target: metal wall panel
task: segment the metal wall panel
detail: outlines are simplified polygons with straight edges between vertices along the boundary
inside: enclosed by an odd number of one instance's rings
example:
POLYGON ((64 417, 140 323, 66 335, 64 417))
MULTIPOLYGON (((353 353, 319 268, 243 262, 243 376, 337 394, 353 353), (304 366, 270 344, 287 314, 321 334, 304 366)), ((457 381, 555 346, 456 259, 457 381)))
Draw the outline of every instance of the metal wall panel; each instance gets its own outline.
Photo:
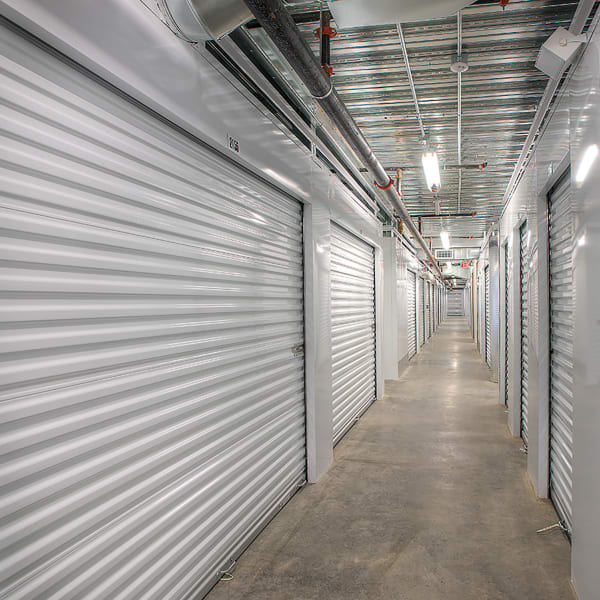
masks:
POLYGON ((491 366, 491 325, 490 302, 490 278, 489 265, 486 266, 484 271, 485 299, 485 359, 488 366, 491 366))
POLYGON ((550 496, 561 519, 570 531, 572 528, 573 420, 573 325, 574 303, 572 262, 574 241, 574 220, 571 202, 570 175, 567 173, 549 195, 550 338, 550 455, 549 468, 550 496))
POLYGON ((305 479, 302 211, 300 205, 13 32, 3 30, 0 38, 2 115, 2 283, 1 314, 5 325, 1 343, 0 596, 12 600, 90 598, 174 600, 205 592, 305 479))
POLYGON ((417 353, 417 342, 416 338, 417 332, 416 295, 416 282, 417 276, 415 272, 409 270, 407 273, 408 277, 407 294, 407 302, 408 324, 407 330, 408 336, 408 359, 412 358, 417 353))
POLYGON ((526 447, 528 442, 528 327, 529 303, 528 284, 529 262, 529 236, 526 222, 520 227, 520 285, 521 337, 521 403, 521 435, 526 447))
POLYGON ((331 247, 331 287, 333 428, 334 444, 338 442, 358 418, 375 399, 375 311, 374 248, 332 222, 331 247))

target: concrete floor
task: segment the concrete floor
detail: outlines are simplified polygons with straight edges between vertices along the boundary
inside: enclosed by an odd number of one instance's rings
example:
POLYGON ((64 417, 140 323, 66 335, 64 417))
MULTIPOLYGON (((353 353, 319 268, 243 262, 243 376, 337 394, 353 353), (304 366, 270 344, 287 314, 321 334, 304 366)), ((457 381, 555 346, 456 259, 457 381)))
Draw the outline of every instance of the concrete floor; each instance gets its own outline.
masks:
POLYGON ((538 535, 534 531, 557 521, 551 503, 536 499, 525 475, 526 459, 519 440, 509 436, 504 409, 497 401, 497 385, 489 381, 488 370, 478 355, 462 318, 449 318, 411 362, 399 380, 387 382, 385 398, 373 405, 336 448, 334 464, 321 481, 300 491, 241 557, 231 582, 220 582, 206 598, 210 600, 393 600, 568 600, 573 598, 569 582, 570 546, 561 532, 538 535))

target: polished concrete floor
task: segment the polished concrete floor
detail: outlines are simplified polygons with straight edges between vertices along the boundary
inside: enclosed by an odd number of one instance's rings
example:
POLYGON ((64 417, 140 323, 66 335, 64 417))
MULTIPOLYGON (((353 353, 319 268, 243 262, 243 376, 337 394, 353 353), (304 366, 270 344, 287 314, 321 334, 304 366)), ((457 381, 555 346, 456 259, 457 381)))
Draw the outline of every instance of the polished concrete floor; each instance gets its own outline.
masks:
POLYGON ((525 459, 520 442, 509 435, 504 408, 497 403, 497 385, 489 381, 488 369, 480 359, 462 318, 449 318, 404 371, 400 379, 386 383, 386 398, 374 404, 336 448, 334 464, 321 481, 300 491, 241 557, 231 582, 220 582, 208 596, 209 600, 550 600, 572 600, 569 582, 570 547, 562 533, 535 534, 536 530, 557 521, 551 503, 536 499, 525 476, 525 459))

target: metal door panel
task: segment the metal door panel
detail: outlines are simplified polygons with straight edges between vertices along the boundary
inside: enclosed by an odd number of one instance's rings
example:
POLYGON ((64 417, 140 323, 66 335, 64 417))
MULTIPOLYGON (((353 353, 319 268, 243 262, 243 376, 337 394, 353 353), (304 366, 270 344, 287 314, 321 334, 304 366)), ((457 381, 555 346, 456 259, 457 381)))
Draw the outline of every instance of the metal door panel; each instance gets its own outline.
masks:
POLYGON ((373 248, 347 231, 332 223, 331 252, 332 362, 333 422, 334 443, 338 442, 360 415, 375 399, 375 298, 374 275, 374 252, 373 248))
POLYGON ((509 368, 510 362, 509 357, 510 339, 509 316, 509 296, 510 270, 509 249, 508 244, 504 245, 505 260, 504 258, 505 271, 504 275, 505 279, 505 291, 504 306, 505 328, 504 332, 505 338, 505 367, 504 371, 505 383, 505 406, 508 406, 509 388, 509 383, 510 379, 509 372, 509 368))
POLYGON ((1 498, 0 505, 0 596, 16 599, 45 598, 177 599, 205 592, 305 479, 302 211, 299 204, 17 34, 3 29, 0 44, 3 148, 2 221, 2 346, 0 405, 1 498))
POLYGON ((573 447, 573 326, 574 301, 572 267, 574 227, 569 174, 566 174, 549 195, 550 334, 550 496, 554 503, 560 518, 570 531, 572 527, 572 469, 573 447))
POLYGON ((448 316, 464 316, 464 294, 463 290, 458 289, 448 290, 447 298, 448 302, 448 316))
POLYGON ((520 300, 521 322, 521 414, 521 436, 526 447, 528 443, 528 353, 529 307, 528 278, 529 268, 529 253, 528 242, 529 238, 527 224, 525 223, 521 226, 520 233, 520 300))
POLYGON ((417 333, 416 312, 416 281, 417 277, 415 273, 409 270, 408 273, 407 300, 407 314, 408 324, 407 328, 408 344, 408 357, 409 359, 417 353, 417 344, 416 337, 417 333))
POLYGON ((491 366, 491 325, 490 302, 490 282, 489 265, 485 267, 484 274, 485 296, 485 359, 488 366, 491 366))
POLYGON ((420 278, 419 291, 419 304, 420 306, 419 311, 420 315, 419 336, 420 341, 419 346, 423 346, 426 340, 425 334, 426 330, 426 317, 425 286, 425 282, 423 278, 420 278))

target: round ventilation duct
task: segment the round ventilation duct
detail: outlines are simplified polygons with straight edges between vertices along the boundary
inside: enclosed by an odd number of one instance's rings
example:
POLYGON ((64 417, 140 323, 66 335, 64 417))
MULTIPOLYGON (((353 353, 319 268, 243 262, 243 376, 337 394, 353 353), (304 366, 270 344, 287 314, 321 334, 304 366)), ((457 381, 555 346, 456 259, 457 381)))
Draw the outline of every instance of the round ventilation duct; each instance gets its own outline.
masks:
POLYGON ((189 41, 202 41, 221 38, 252 18, 252 14, 242 0, 158 0, 160 9, 172 30, 189 41))

